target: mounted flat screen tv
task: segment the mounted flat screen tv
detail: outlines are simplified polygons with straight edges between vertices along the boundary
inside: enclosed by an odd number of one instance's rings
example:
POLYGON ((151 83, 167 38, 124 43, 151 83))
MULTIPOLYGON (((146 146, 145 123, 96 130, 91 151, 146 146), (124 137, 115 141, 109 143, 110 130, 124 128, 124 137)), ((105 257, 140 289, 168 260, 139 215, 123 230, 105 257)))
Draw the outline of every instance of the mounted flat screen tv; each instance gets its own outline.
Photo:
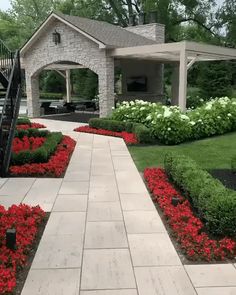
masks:
POLYGON ((127 91, 130 92, 147 92, 147 77, 145 76, 138 76, 134 77, 129 77, 127 80, 127 91))

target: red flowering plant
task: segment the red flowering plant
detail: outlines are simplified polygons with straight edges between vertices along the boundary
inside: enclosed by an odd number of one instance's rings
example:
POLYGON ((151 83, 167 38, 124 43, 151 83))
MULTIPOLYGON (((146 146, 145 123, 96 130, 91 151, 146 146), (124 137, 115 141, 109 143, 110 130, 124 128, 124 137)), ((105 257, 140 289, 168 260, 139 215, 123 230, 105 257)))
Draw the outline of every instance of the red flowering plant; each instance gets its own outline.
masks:
POLYGON ((129 145, 136 144, 138 143, 138 140, 135 134, 126 132, 127 131, 118 132, 102 129, 100 129, 92 128, 88 126, 80 126, 82 127, 75 128, 74 131, 79 132, 89 133, 101 135, 111 136, 116 137, 120 137, 124 139, 125 143, 129 145))
POLYGON ((28 254, 32 246, 32 244, 37 234, 39 225, 41 224, 45 216, 45 214, 40 207, 30 207, 30 206, 21 204, 20 206, 13 205, 7 210, 2 206, 0 204, 0 294, 8 294, 13 291, 16 285, 16 274, 18 270, 25 266, 28 254), (16 250, 11 250, 6 247, 6 230, 10 228, 15 228, 17 233, 16 238, 16 250))
POLYGON ((34 150, 38 148, 43 145, 43 144, 46 140, 46 137, 31 137, 25 136, 21 139, 17 137, 16 137, 13 139, 12 150, 14 153, 18 153, 21 151, 30 150, 34 150))
POLYGON ((144 172, 144 176, 148 187, 153 196, 154 201, 158 203, 166 218, 167 222, 171 228, 174 236, 177 240, 188 259, 192 260, 217 261, 224 261, 228 259, 234 259, 236 255, 236 240, 226 237, 219 240, 210 238, 208 234, 204 230, 204 223, 197 217, 196 217, 191 208, 191 203, 181 195, 168 180, 168 177, 163 169, 159 168, 147 168, 144 172), (179 200, 178 206, 171 203, 173 196, 179 200))
POLYGON ((36 129, 45 128, 46 128, 46 126, 42 124, 38 123, 31 122, 28 124, 20 124, 16 126, 17 130, 23 130, 21 129, 26 130, 32 128, 36 129))
POLYGON ((57 146, 55 153, 50 157, 48 162, 44 163, 34 163, 19 165, 10 166, 9 170, 12 176, 38 176, 57 177, 61 177, 65 171, 67 166, 69 163, 71 155, 74 149, 76 143, 73 139, 68 136, 63 136, 62 140, 57 146))

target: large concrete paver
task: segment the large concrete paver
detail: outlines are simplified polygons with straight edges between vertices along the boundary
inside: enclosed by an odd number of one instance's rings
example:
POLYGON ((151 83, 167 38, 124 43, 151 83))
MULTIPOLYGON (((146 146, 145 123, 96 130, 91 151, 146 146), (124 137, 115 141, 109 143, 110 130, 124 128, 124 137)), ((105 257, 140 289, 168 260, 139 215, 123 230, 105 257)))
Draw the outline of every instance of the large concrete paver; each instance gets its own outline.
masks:
POLYGON ((213 264, 209 265, 205 264, 207 265, 186 265, 185 268, 192 282, 195 287, 225 287, 227 286, 232 287, 230 286, 236 287, 236 269, 230 264, 219 264, 215 265, 213 264))
POLYGON ((197 295, 187 275, 182 266, 166 266, 164 267, 141 267, 135 268, 135 273, 138 285, 139 295, 197 295))
POLYGON ((103 249, 99 250, 84 250, 82 271, 81 288, 83 290, 108 289, 119 289, 136 288, 136 286, 133 269, 130 256, 128 249, 103 249))
POLYGON ((39 179, 36 179, 28 193, 26 195, 22 202, 26 204, 28 204, 32 206, 36 206, 40 203, 41 208, 46 211, 51 211, 56 198, 59 190, 62 183, 62 179, 52 179, 43 178, 39 179))
POLYGON ((89 182, 87 181, 63 181, 63 182, 59 191, 59 194, 88 194, 89 182))
POLYGON ((80 273, 80 269, 71 269, 49 269, 35 270, 31 269, 29 273, 22 292, 21 295, 78 295, 79 293, 80 279, 79 281, 80 273))
POLYGON ((127 231, 130 234, 138 234, 151 233, 155 233, 166 232, 166 230, 162 222, 160 217, 157 213, 157 212, 153 210, 154 211, 124 211, 124 218, 127 231))
POLYGON ((87 204, 88 196, 86 195, 58 195, 58 196, 52 210, 54 212, 86 212, 87 208, 87 204))
POLYGON ((88 222, 86 227, 85 242, 85 246, 84 244, 85 249, 108 248, 128 248, 127 236, 126 235, 124 223, 120 221, 107 221, 105 222, 88 222))
POLYGON ((88 205, 87 220, 88 221, 123 221, 123 218, 120 203, 119 201, 115 202, 94 202, 90 201, 88 205))
POLYGON ((85 212, 52 212, 49 220, 47 224, 44 232, 44 236, 47 235, 64 235, 68 234, 68 235, 72 234, 77 235, 83 235, 85 227, 85 212))
POLYGON ((236 287, 208 287, 206 288, 196 288, 197 294, 200 295, 235 295, 236 293, 236 287))
POLYGON ((120 194, 120 198, 122 206, 122 209, 125 211, 145 211, 143 210, 151 211, 155 211, 156 209, 148 193, 146 194, 120 194))
POLYGON ((56 235, 44 236, 41 241, 32 265, 32 269, 48 269, 61 268, 59 269, 66 268, 80 268, 81 266, 82 255, 83 243, 83 234, 65 234, 63 235, 56 235))
POLYGON ((0 189, 0 196, 7 196, 16 197, 20 197, 23 199, 25 196, 27 194, 34 183, 36 179, 34 178, 9 178, 2 186, 0 189))
POLYGON ((129 234, 128 237, 130 248, 133 264, 135 266, 155 266, 168 265, 172 266, 177 265, 181 265, 181 262, 175 250, 167 233, 157 233, 153 234, 129 234))
POLYGON ((0 187, 2 187, 7 180, 8 182, 8 178, 1 178, 0 181, 0 187))

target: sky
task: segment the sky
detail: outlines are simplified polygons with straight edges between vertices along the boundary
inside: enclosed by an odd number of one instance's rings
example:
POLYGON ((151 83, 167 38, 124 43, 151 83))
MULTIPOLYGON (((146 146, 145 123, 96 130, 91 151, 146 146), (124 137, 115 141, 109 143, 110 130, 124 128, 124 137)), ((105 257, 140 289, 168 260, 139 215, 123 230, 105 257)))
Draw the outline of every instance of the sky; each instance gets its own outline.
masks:
MULTIPOLYGON (((0 0, 0 9, 2 10, 6 10, 10 8, 11 7, 10 2, 10 0, 0 0)), ((224 0, 216 0, 216 1, 219 5, 223 3, 224 0)))

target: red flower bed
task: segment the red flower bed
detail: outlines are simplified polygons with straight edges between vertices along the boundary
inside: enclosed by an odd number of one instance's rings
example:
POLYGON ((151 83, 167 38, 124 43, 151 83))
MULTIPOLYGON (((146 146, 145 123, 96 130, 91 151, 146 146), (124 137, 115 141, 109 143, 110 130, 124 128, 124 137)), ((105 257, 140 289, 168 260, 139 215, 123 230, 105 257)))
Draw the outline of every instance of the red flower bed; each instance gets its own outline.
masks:
POLYGON ((19 153, 21 151, 30 150, 34 150, 40 147, 46 141, 46 137, 30 137, 24 136, 22 139, 18 138, 17 137, 13 139, 12 151, 15 153, 19 153))
POLYGON ((75 128, 74 131, 88 133, 96 134, 101 135, 111 136, 116 137, 120 137, 124 139, 125 143, 130 145, 133 144, 137 144, 138 142, 137 138, 136 138, 135 134, 126 132, 125 131, 121 132, 116 132, 102 129, 98 129, 92 128, 88 126, 80 126, 82 127, 75 128))
POLYGON ((163 169, 157 168, 147 168, 144 172, 144 177, 147 182, 148 188, 152 192, 154 199, 159 205, 167 219, 168 223, 172 229, 175 237, 184 251, 188 259, 193 260, 201 260, 210 261, 232 259, 236 256, 236 241, 227 237, 220 240, 211 239, 205 231, 204 233, 204 225, 200 219, 193 214, 190 203, 178 192, 168 180, 168 178, 163 169), (171 201, 174 196, 180 199, 180 203, 176 206, 172 205, 171 201))
POLYGON ((33 123, 33 122, 30 124, 23 124, 15 126, 17 127, 17 130, 24 129, 22 130, 26 130, 30 128, 34 128, 37 129, 42 128, 46 128, 46 126, 42 124, 38 123, 33 123))
POLYGON ((19 166, 10 166, 9 170, 12 175, 17 176, 45 176, 60 177, 65 171, 70 159, 70 157, 74 149, 76 143, 73 139, 68 136, 64 136, 62 141, 57 147, 56 152, 52 155, 47 163, 38 163, 26 164, 19 166))
POLYGON ((45 213, 38 207, 30 207, 30 206, 22 204, 18 206, 14 205, 7 210, 2 206, 0 204, 0 294, 5 294, 13 291, 13 290, 16 285, 16 274, 17 270, 25 265, 26 261, 27 255, 36 236, 39 226, 43 220, 45 213), (17 250, 13 251, 9 249, 4 245, 6 244, 5 237, 6 230, 10 228, 15 228, 17 233, 16 249, 17 250))

